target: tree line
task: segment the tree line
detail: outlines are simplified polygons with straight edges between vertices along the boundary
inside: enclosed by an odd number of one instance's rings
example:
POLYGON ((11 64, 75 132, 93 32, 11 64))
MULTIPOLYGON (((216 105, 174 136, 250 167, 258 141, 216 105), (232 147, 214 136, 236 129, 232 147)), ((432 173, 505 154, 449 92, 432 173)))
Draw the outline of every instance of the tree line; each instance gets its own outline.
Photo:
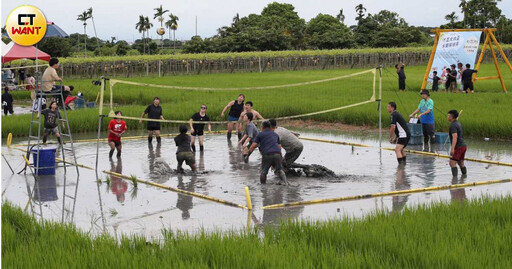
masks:
MULTIPOLYGON (((336 16, 328 14, 319 14, 308 21, 300 17, 292 4, 273 2, 264 7, 260 14, 251 14, 245 17, 234 16, 230 25, 220 27, 214 36, 203 38, 199 36, 194 36, 183 44, 175 38, 175 33, 178 28, 179 17, 166 10, 161 5, 155 9, 154 17, 160 26, 157 31, 160 35, 159 45, 149 37, 149 31, 155 27, 148 16, 139 15, 134 27, 142 36, 132 44, 112 37, 110 41, 97 38, 92 7, 78 15, 77 20, 83 23, 84 30, 83 34, 75 33, 66 39, 44 38, 39 44, 39 48, 57 57, 88 55, 102 56, 177 53, 177 48, 186 53, 263 51, 318 49, 371 48, 429 46, 434 42, 430 36, 432 27, 409 25, 398 13, 387 10, 382 10, 374 14, 368 12, 361 3, 350 10, 356 14, 356 24, 349 26, 345 23, 344 9, 340 9, 336 16), (87 21, 92 20, 95 36, 90 38, 87 34, 87 21), (168 32, 168 38, 164 38, 166 28, 168 32), (174 38, 170 38, 173 31, 174 38)), ((496 35, 500 43, 512 44, 512 20, 505 17, 497 4, 502 0, 461 0, 457 10, 445 15, 445 21, 433 23, 444 29, 497 28, 496 35)))

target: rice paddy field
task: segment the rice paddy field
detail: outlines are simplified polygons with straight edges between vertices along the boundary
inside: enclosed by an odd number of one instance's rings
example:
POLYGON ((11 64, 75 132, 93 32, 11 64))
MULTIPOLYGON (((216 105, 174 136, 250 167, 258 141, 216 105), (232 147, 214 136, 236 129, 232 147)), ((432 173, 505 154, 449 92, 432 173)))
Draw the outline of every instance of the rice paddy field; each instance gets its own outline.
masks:
MULTIPOLYGON (((144 124, 129 120, 121 159, 108 160, 109 147, 104 140, 99 143, 97 160, 95 139, 99 109, 85 109, 69 111, 71 129, 76 140, 74 153, 57 154, 57 158, 76 159, 81 166, 78 170, 60 162, 53 176, 32 177, 31 172, 17 174, 25 164, 22 158, 31 114, 2 117, 2 136, 12 133, 15 137, 9 149, 3 142, 2 179, 2 266, 6 268, 139 268, 376 268, 512 268, 510 254, 512 247, 512 182, 476 186, 477 182, 510 178, 512 158, 512 115, 510 95, 503 93, 497 80, 477 82, 475 94, 432 93, 437 131, 447 131, 446 111, 453 109, 464 110, 461 119, 468 148, 467 157, 485 162, 466 162, 470 174, 453 178, 446 157, 409 153, 406 166, 397 166, 394 152, 386 150, 391 144, 383 142, 381 149, 376 128, 379 116, 376 102, 334 112, 301 118, 307 127, 287 126, 301 134, 304 150, 297 162, 303 164, 319 164, 331 169, 337 176, 333 178, 290 177, 291 186, 275 185, 276 177, 270 172, 268 185, 259 184, 261 156, 256 152, 246 164, 235 138, 228 142, 224 134, 205 135, 205 152, 195 154, 199 174, 158 174, 160 164, 165 163, 172 168, 176 168, 175 145, 170 134, 176 133, 176 124, 163 124, 164 137, 161 145, 148 145, 144 124), (342 202, 273 209, 262 208, 269 205, 358 195, 364 198, 342 202), (238 208, 176 191, 182 190, 246 206, 245 186, 251 191, 253 211, 238 208), (464 187, 374 197, 365 194, 413 190, 453 184, 468 184, 464 187)), ((129 81, 153 84, 213 88, 198 91, 115 84, 112 109, 122 111, 125 116, 139 116, 156 95, 160 97, 165 119, 186 120, 205 103, 212 121, 222 121, 220 114, 225 105, 243 92, 265 118, 290 116, 338 107, 368 100, 372 94, 373 75, 369 73, 333 81, 272 89, 220 90, 216 89, 282 85, 320 80, 356 73, 363 69, 256 73, 136 78, 129 81)), ((395 69, 382 69, 382 102, 395 101, 402 115, 407 116, 417 107, 424 67, 406 67, 408 91, 398 93, 395 69)), ((66 80, 91 101, 95 100, 99 90, 90 80, 66 80)), ((434 145, 433 153, 447 154, 448 144, 434 145)), ((481 76, 494 75, 494 65, 483 65, 481 76)), ((29 92, 15 92, 13 97, 21 102, 29 99, 29 92)), ((383 108, 384 141, 386 141, 389 116, 383 108)), ((512 88, 512 74, 502 65, 507 82, 512 88)), ((105 139, 108 120, 104 120, 101 135, 105 139)), ((105 94, 106 113, 109 109, 110 93, 105 94)), ((410 145, 408 149, 421 151, 421 145, 410 145)), ((226 125, 218 124, 213 129, 222 131, 226 125)))
MULTIPOLYGON (((373 74, 364 74, 358 76, 315 84, 285 88, 254 90, 217 90, 195 91, 176 89, 169 89, 119 84, 115 84, 113 100, 115 108, 122 110, 125 116, 139 116, 147 105, 151 103, 155 96, 160 97, 165 119, 186 120, 197 111, 202 103, 207 104, 209 117, 215 121, 221 121, 220 113, 228 102, 235 99, 241 91, 246 95, 246 101, 254 101, 254 108, 267 118, 289 116, 319 111, 369 100, 372 94, 373 74)), ((504 139, 512 139, 512 111, 509 107, 512 97, 503 93, 498 80, 477 81, 475 94, 471 95, 462 94, 432 93, 431 97, 435 103, 436 130, 445 132, 448 126, 446 114, 449 109, 464 110, 461 120, 466 135, 476 137, 488 137, 504 139)), ((247 87, 281 85, 319 80, 356 73, 364 70, 350 69, 339 70, 228 74, 136 78, 129 81, 145 83, 191 87, 226 88, 243 88, 247 87)), ((382 72, 382 96, 383 104, 394 100, 398 105, 398 110, 406 117, 417 107, 420 99, 419 92, 424 72, 424 66, 406 67, 407 83, 407 92, 398 92, 396 73, 393 68, 384 68, 382 72)), ((377 104, 375 103, 313 116, 306 118, 326 122, 339 122, 348 124, 378 126, 377 104)), ((97 130, 97 110, 93 109, 70 111, 70 122, 73 133, 97 130)), ((2 135, 26 136, 28 132, 30 115, 16 115, 12 117, 3 117, 2 135)), ((75 86, 76 92, 83 92, 88 101, 96 100, 100 87, 92 85, 91 80, 65 80, 66 84, 75 86)), ((481 76, 495 75, 494 65, 488 64, 481 67, 481 76)), ((512 88, 512 74, 504 64, 502 67, 506 83, 512 88)), ((14 98, 21 101, 29 99, 29 92, 15 92, 14 98)), ((136 122, 128 121, 128 128, 145 128, 136 122)), ((389 119, 384 108, 384 126, 389 125, 389 119)), ((105 95, 105 104, 108 105, 110 97, 108 91, 105 95)), ((105 129, 108 122, 104 122, 105 129)))

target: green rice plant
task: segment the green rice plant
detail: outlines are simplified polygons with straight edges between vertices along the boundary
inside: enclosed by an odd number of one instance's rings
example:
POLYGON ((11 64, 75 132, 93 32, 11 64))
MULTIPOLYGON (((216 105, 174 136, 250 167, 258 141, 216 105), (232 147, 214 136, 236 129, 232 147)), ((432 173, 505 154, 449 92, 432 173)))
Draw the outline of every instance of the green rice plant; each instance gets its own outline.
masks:
MULTIPOLYGON (((246 100, 255 102, 254 108, 267 118, 287 116, 313 112, 368 100, 371 94, 373 76, 370 74, 323 83, 285 88, 258 90, 245 90, 246 100)), ((439 92, 430 94, 435 103, 434 113, 437 131, 446 131, 448 127, 446 112, 452 109, 464 110, 461 120, 466 135, 476 137, 487 137, 507 139, 512 138, 512 112, 508 105, 512 100, 511 96, 502 93, 499 81, 494 80, 476 82, 476 94, 470 95, 439 92), (500 117, 495 117, 498 110, 500 117)), ((192 114, 198 111, 201 104, 207 104, 209 117, 215 121, 221 121, 220 112, 227 103, 237 97, 239 91, 197 91, 166 89, 117 84, 114 88, 114 109, 122 111, 125 116, 139 117, 147 105, 151 103, 155 95, 160 97, 165 119, 188 120, 192 114)), ((356 72, 361 70, 343 69, 341 70, 307 71, 295 71, 264 73, 221 74, 209 75, 138 78, 129 80, 156 84, 192 86, 217 88, 279 85, 323 79, 356 72)), ((396 73, 393 68, 384 68, 382 79, 383 91, 382 95, 383 107, 390 101, 395 101, 398 105, 398 110, 405 116, 409 115, 417 106, 420 100, 419 91, 424 72, 424 67, 406 67, 408 89, 404 92, 397 92, 397 82, 396 73)), ((378 126, 378 114, 374 103, 305 118, 326 122, 339 122, 356 125, 378 126)), ((71 131, 75 133, 97 130, 98 120, 97 108, 69 111, 71 131)), ((3 118, 2 134, 5 138, 10 131, 15 136, 27 136, 29 127, 30 115, 16 115, 3 118)), ((70 82, 90 100, 95 100, 100 87, 91 85, 90 80, 71 80, 70 82)), ((480 76, 489 76, 494 74, 493 65, 482 65, 480 76)), ((141 129, 146 125, 129 119, 127 123, 128 130, 141 129)), ((104 113, 108 113, 109 107, 110 93, 106 92, 104 113)), ((30 98, 26 92, 15 92, 15 99, 30 98)), ((384 108, 383 114, 384 126, 389 125, 389 118, 384 108)), ((506 81, 512 81, 512 73, 504 72, 506 81)), ((106 131, 109 119, 105 118, 102 122, 102 128, 106 131)), ((162 127, 172 127, 176 125, 164 123, 162 127)), ((221 124, 213 127, 224 128, 221 124)))
POLYGON ((129 181, 130 180, 132 184, 134 189, 137 189, 138 187, 138 185, 137 176, 133 174, 132 175, 131 173, 130 177, 129 181))
POLYGON ((462 202, 426 204, 413 208, 407 207, 397 214, 379 210, 362 218, 338 218, 325 221, 283 221, 277 226, 269 226, 248 231, 208 232, 202 231, 192 234, 169 229, 162 229, 163 241, 149 241, 141 235, 123 235, 118 242, 110 236, 104 235, 93 238, 70 225, 50 222, 40 223, 9 203, 2 203, 2 268, 110 268, 114 267, 147 268, 161 267, 170 268, 392 268, 512 268, 512 256, 507 254, 512 251, 512 209, 512 196, 494 198, 484 197, 462 202))
POLYGON ((112 208, 110 208, 109 211, 111 217, 114 217, 118 215, 118 211, 116 209, 112 208))

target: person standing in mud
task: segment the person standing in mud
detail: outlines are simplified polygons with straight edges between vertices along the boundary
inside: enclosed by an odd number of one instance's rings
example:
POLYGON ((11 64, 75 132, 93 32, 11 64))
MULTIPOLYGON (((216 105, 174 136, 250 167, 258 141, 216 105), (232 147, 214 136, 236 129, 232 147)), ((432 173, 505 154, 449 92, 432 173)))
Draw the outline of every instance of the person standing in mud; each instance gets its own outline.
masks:
POLYGON ((262 131, 256 137, 250 147, 247 155, 243 158, 246 162, 251 153, 259 146, 262 156, 260 179, 260 184, 266 184, 267 178, 267 174, 272 166, 280 179, 278 183, 280 185, 289 185, 285 174, 282 168, 281 159, 282 159, 281 152, 281 144, 279 136, 271 129, 271 125, 269 121, 264 121, 262 124, 262 131))
MULTIPOLYGON (((110 121, 110 122, 108 126, 108 143, 111 149, 110 150, 109 155, 109 159, 111 159, 113 155, 115 149, 117 149, 117 158, 121 158, 121 152, 122 148, 121 139, 122 134, 127 130, 126 123, 125 121, 119 118, 115 118, 110 121)), ((122 116, 122 115, 121 111, 116 111, 115 114, 117 116, 122 116)))
POLYGON ((176 144, 177 148, 176 156, 178 164, 177 169, 177 173, 182 173, 185 171, 182 167, 183 162, 190 166, 190 167, 194 173, 197 169, 195 162, 195 157, 192 151, 191 146, 191 137, 187 134, 188 128, 184 125, 180 125, 179 130, 180 134, 175 137, 174 140, 176 144))
POLYGON ((459 114, 456 110, 450 110, 448 113, 447 118, 450 123, 449 132, 450 139, 451 143, 450 154, 450 159, 449 163, 451 168, 452 174, 456 178, 458 174, 457 165, 458 164, 463 175, 467 175, 467 169, 464 164, 465 153, 467 149, 466 145, 464 141, 463 132, 462 126, 458 120, 459 114))
POLYGON ((254 139, 255 139, 259 132, 257 128, 252 121, 253 119, 253 114, 250 112, 245 114, 243 119, 246 126, 246 128, 244 132, 244 135, 239 142, 239 145, 242 146, 242 150, 243 148, 245 154, 247 154, 248 149, 251 145, 254 139))
POLYGON ((419 104, 417 109, 409 115, 409 118, 419 117, 422 125, 423 135, 424 140, 423 151, 431 151, 431 147, 434 142, 435 136, 435 132, 434 109, 434 101, 430 97, 429 90, 423 90, 421 93, 422 99, 419 104), (417 115, 418 111, 421 114, 417 115))
MULTIPOLYGON (((200 111, 191 116, 189 123, 191 130, 191 147, 194 153, 195 151, 196 153, 195 141, 195 137, 198 136, 199 143, 200 147, 200 152, 204 152, 204 128, 206 124, 201 124, 191 123, 194 121, 198 122, 199 121, 203 122, 204 121, 210 121, 210 118, 206 115, 207 107, 205 104, 201 104, 200 111)), ((211 125, 212 124, 208 123, 208 131, 211 132, 211 125)))
POLYGON ((237 99, 238 100, 234 100, 228 103, 225 107, 221 113, 221 117, 224 118, 224 115, 228 108, 230 108, 230 110, 228 116, 228 122, 227 126, 228 130, 227 135, 227 139, 229 140, 231 139, 233 127, 238 131, 238 139, 240 140, 242 136, 241 130, 239 127, 239 123, 238 123, 240 116, 244 109, 244 105, 245 95, 240 93, 237 99))
MULTIPOLYGON (((139 124, 142 124, 142 118, 144 118, 146 114, 148 115, 148 119, 156 119, 165 120, 162 113, 162 108, 159 103, 160 103, 160 101, 159 97, 155 97, 153 102, 154 103, 149 105, 141 115, 141 119, 139 120, 139 124)), ((161 127, 160 122, 154 121, 148 121, 147 123, 148 137, 148 143, 152 145, 153 135, 153 133, 156 137, 158 145, 160 143, 161 143, 160 131, 161 127)))
POLYGON ((287 129, 282 127, 278 127, 275 119, 270 119, 269 121, 274 132, 279 135, 282 147, 286 152, 283 160, 283 164, 285 168, 290 168, 293 163, 298 159, 303 150, 303 143, 298 139, 299 134, 292 132, 287 129))
MULTIPOLYGON (((253 109, 253 102, 251 101, 247 101, 244 106, 244 110, 241 114, 240 116, 240 120, 243 120, 244 115, 247 113, 252 113, 253 115, 253 119, 258 120, 264 120, 263 116, 257 111, 253 109)), ((239 129, 241 127, 240 125, 239 129)))
POLYGON ((406 122, 400 113, 396 110, 397 106, 395 102, 389 102, 387 107, 387 111, 391 114, 391 125, 389 133, 389 143, 396 144, 395 151, 398 163, 401 164, 406 164, 406 157, 405 148, 409 142, 410 136, 410 132, 406 123, 406 122))

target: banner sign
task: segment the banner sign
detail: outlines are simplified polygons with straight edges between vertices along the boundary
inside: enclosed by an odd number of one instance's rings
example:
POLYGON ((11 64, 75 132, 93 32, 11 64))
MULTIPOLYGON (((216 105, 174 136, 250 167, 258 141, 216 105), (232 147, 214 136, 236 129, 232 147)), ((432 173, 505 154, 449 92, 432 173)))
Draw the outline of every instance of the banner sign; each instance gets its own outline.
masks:
MULTIPOLYGON (((440 78, 439 83, 439 89, 444 89, 447 75, 446 69, 452 69, 451 65, 457 66, 458 63, 462 63, 465 68, 465 64, 470 64, 472 69, 474 68, 477 54, 480 42, 481 31, 473 31, 469 32, 441 32, 439 38, 434 57, 433 63, 429 72, 427 84, 427 89, 432 89, 433 76, 433 72, 437 70, 437 76, 440 78)), ((457 72, 457 84, 460 85, 461 76, 461 72, 457 72)), ((459 71, 458 67, 455 68, 459 71)))

